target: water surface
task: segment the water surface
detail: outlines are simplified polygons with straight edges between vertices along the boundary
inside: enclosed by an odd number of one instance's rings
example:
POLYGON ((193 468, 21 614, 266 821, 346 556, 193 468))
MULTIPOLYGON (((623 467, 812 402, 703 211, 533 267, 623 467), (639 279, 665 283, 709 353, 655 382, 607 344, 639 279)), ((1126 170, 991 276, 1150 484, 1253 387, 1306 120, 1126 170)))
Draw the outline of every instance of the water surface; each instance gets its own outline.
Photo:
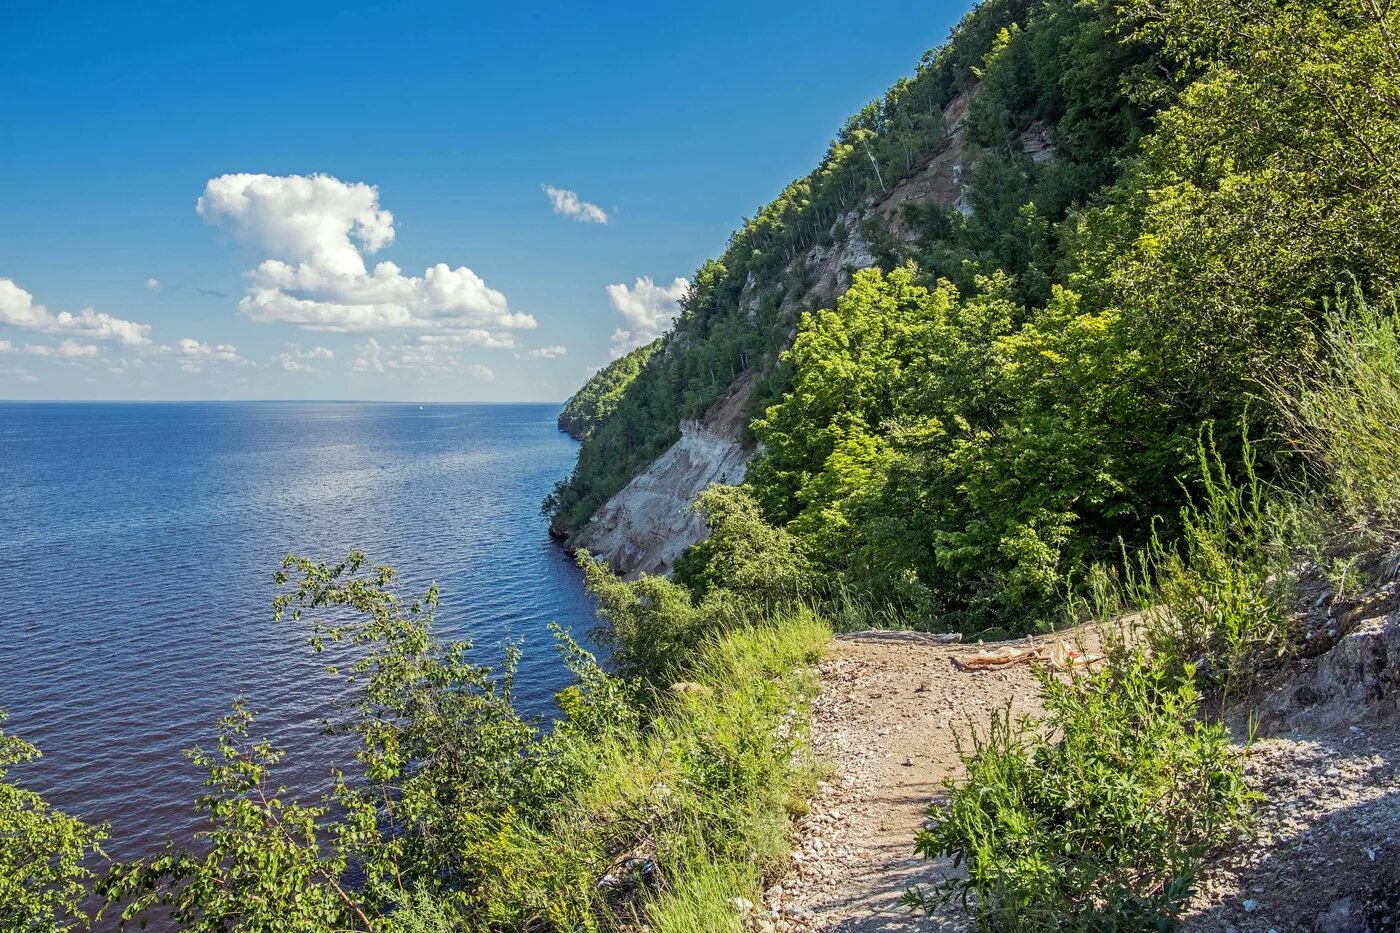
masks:
POLYGON ((11 713, 6 729, 40 746, 45 757, 11 775, 83 818, 112 823, 108 853, 121 858, 150 851, 167 835, 188 832, 202 775, 181 756, 181 748, 210 741, 216 721, 241 694, 259 714, 256 730, 292 750, 278 780, 309 791, 322 786, 329 762, 316 754, 316 730, 338 687, 306 649, 304 628, 271 621, 272 574, 287 551, 336 560, 354 547, 398 568, 405 591, 420 591, 436 580, 441 589, 438 634, 494 646, 513 638, 525 646, 516 696, 531 711, 546 712, 564 677, 546 629, 551 620, 581 632, 593 621, 576 569, 549 539, 538 502, 572 465, 576 444, 555 430, 556 405, 409 405, 330 403, 46 404, 0 403, 0 707, 11 713))

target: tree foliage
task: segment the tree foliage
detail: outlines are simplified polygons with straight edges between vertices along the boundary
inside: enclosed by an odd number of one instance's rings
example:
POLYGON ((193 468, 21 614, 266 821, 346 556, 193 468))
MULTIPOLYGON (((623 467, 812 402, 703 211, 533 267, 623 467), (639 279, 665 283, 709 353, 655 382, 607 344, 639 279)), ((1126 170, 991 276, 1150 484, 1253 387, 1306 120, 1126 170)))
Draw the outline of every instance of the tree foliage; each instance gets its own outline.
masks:
POLYGON ((659 340, 632 350, 597 372, 569 399, 558 417, 559 428, 579 440, 588 438, 596 426, 609 418, 617 408, 627 389, 647 364, 659 345, 659 340))
MULTIPOLYGON (((88 927, 84 906, 93 876, 88 867, 88 857, 101 854, 100 844, 106 836, 106 827, 94 827, 49 805, 38 793, 23 788, 8 777, 13 768, 40 756, 39 749, 0 728, 0 928, 25 933, 55 933, 88 927)), ((6 721, 6 714, 0 710, 0 726, 6 721)))
MULTIPOLYGON (((912 238, 880 240, 876 213, 865 224, 882 267, 858 273, 834 307, 803 312, 754 412, 753 434, 764 446, 746 482, 768 520, 791 535, 824 586, 901 608, 926 624, 1029 631, 1054 619, 1064 593, 1119 547, 1167 546, 1187 526, 1180 508, 1201 486, 1196 440, 1202 424, 1251 422, 1254 436, 1270 439, 1284 412, 1268 404, 1249 404, 1271 381, 1304 368, 1317 344, 1326 301, 1343 282, 1363 300, 1384 303, 1400 283, 1400 11, 1363 0, 1327 5, 1314 0, 1132 0, 1073 3, 1049 0, 1031 5, 986 4, 971 13, 947 47, 927 58, 917 75, 850 123, 817 173, 793 186, 736 235, 735 243, 762 242, 746 259, 728 254, 692 297, 696 317, 680 324, 665 353, 687 358, 694 323, 717 320, 791 265, 767 264, 779 231, 801 250, 806 203, 820 204, 821 179, 863 166, 862 203, 871 204, 901 172, 888 155, 906 132, 907 102, 969 93, 964 132, 969 161, 968 214, 924 204, 904 208, 912 238), (1038 161, 1025 151, 1026 134, 1048 134, 1054 155, 1038 161)), ((681 578, 704 588, 716 574, 748 572, 704 557, 703 547, 681 578)), ((1220 455, 1233 476, 1248 469, 1238 439, 1223 436, 1220 455)), ((587 450, 574 480, 587 478, 587 450)))
POLYGON ((682 315, 654 358, 627 387, 612 414, 597 424, 582 447, 575 470, 545 503, 559 532, 576 531, 615 492, 678 438, 679 420, 698 417, 742 375, 753 371, 763 377, 750 408, 755 415, 783 393, 789 372, 777 363, 806 300, 814 251, 836 248, 857 233, 867 236, 889 270, 910 258, 967 288, 983 272, 1007 271, 1017 293, 1044 302, 1062 250, 1055 230, 1069 208, 1118 173, 1118 156, 1136 145, 1144 114, 1121 91, 1122 70, 1139 64, 1145 54, 1137 44, 1116 45, 1106 34, 1114 20, 1098 6, 1064 1, 984 0, 964 18, 946 44, 927 53, 915 72, 847 120, 812 173, 792 183, 734 232, 723 255, 697 270, 682 315), (879 225, 856 231, 853 220, 950 145, 944 109, 980 85, 992 89, 973 98, 969 175, 972 218, 953 210, 910 208, 911 240, 897 245, 879 225), (1035 121, 1049 122, 1063 155, 1052 163, 1037 165, 1022 149, 1019 135, 1035 121), (1061 143, 1054 125, 1063 122, 1074 142, 1061 143))

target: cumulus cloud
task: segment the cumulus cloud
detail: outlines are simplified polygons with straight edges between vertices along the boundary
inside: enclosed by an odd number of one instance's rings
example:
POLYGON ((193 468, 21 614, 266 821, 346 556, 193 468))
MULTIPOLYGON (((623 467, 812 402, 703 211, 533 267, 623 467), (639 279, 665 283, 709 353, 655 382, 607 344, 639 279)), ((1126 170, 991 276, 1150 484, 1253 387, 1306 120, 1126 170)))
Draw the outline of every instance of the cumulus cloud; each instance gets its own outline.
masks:
POLYGON ((23 352, 35 356, 69 360, 97 358, 100 354, 99 348, 92 344, 83 344, 71 339, 65 339, 56 346, 27 344, 23 352))
POLYGON ((358 373, 381 373, 397 370, 410 370, 423 374, 448 376, 464 373, 474 378, 489 381, 494 379, 494 373, 489 367, 479 364, 463 364, 457 355, 460 345, 453 342, 436 339, 430 334, 399 343, 387 344, 371 336, 361 347, 351 365, 351 371, 358 373))
POLYGON ((606 212, 596 204, 580 199, 576 192, 545 184, 541 188, 550 200, 554 213, 569 217, 580 222, 589 223, 607 224, 610 218, 606 212))
POLYGON ((637 277, 631 288, 624 284, 611 284, 605 287, 608 297, 615 310, 621 314, 627 323, 627 327, 618 329, 612 334, 613 356, 620 356, 632 349, 648 343, 657 338, 681 312, 680 302, 689 290, 689 283, 684 277, 676 277, 669 286, 657 286, 649 276, 637 277))
POLYGON ((157 279, 153 277, 149 277, 145 282, 145 287, 150 290, 160 290, 162 287, 162 283, 157 279))
POLYGON ((316 361, 332 360, 335 354, 328 348, 316 346, 304 351, 297 343, 289 343, 287 351, 273 356, 273 362, 285 370, 291 372, 310 372, 315 371, 312 363, 316 361))
POLYGON ((150 326, 113 317, 105 313, 98 313, 88 308, 75 315, 66 311, 54 313, 41 304, 35 303, 32 295, 9 278, 0 278, 0 324, 32 332, 115 342, 132 346, 142 346, 150 343, 150 326))
POLYGON ((437 263, 418 276, 405 275, 393 262, 381 262, 368 269, 364 258, 392 242, 395 234, 393 214, 379 206, 378 188, 362 183, 347 183, 328 175, 274 177, 260 174, 233 174, 210 179, 195 208, 206 221, 227 229, 244 245, 267 256, 250 274, 251 286, 238 305, 241 312, 256 321, 289 323, 313 330, 351 332, 413 331, 438 334, 481 333, 498 342, 509 343, 511 330, 535 328, 533 316, 511 311, 505 296, 468 268, 437 263))
POLYGON ((183 372, 202 372, 207 364, 220 364, 249 365, 232 344, 212 344, 186 337, 179 340, 173 345, 161 345, 154 350, 157 354, 173 358, 183 372))
POLYGON ((162 348, 179 358, 188 359, 241 363, 245 362, 237 352, 236 347, 226 344, 213 345, 190 338, 181 338, 172 347, 162 348))
POLYGON ((555 345, 546 347, 530 349, 526 355, 531 358, 544 359, 553 359, 561 357, 567 354, 567 348, 561 345, 555 345))

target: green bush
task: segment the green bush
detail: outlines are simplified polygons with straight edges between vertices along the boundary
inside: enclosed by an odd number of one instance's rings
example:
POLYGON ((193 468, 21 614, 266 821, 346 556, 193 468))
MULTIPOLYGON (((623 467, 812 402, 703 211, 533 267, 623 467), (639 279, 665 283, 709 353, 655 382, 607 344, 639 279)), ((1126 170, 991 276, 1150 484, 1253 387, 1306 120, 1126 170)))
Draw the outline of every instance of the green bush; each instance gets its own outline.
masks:
POLYGON ((1246 435, 1242 439, 1243 479, 1232 479, 1208 424, 1202 431, 1199 446, 1200 493, 1181 509, 1178 539, 1168 544, 1156 532, 1129 571, 1129 599, 1143 608, 1136 625, 1154 651, 1178 664, 1190 663, 1227 698, 1248 691, 1261 669, 1291 651, 1293 585, 1296 578, 1290 541, 1290 515, 1282 496, 1270 491, 1256 474, 1254 448, 1246 435))
MULTIPOLYGON (((801 609, 756 625, 735 616, 722 628, 685 627, 688 649, 665 666, 687 689, 639 691, 637 682, 605 673, 588 653, 560 632, 560 647, 575 682, 558 695, 561 716, 550 728, 519 714, 511 699, 515 652, 498 669, 472 663, 467 643, 439 644, 430 633, 436 593, 408 603, 396 596, 389 568, 367 569, 362 554, 337 565, 288 558, 277 608, 310 623, 312 647, 338 660, 358 700, 351 715, 331 730, 355 738, 355 766, 337 777, 333 792, 313 804, 295 800, 274 782, 282 752, 253 737, 254 716, 240 705, 222 721, 215 748, 190 752, 209 777, 197 804, 207 820, 194 846, 173 844, 153 857, 113 866, 97 891, 125 925, 165 916, 183 930, 217 933, 323 933, 328 929, 369 933, 426 933, 520 929, 580 932, 647 926, 682 931, 698 917, 717 930, 738 919, 734 898, 760 899, 763 881, 785 863, 791 815, 801 804, 812 775, 803 707, 817 687, 810 665, 820 656, 831 630, 801 609)), ((649 603, 650 583, 626 584, 594 567, 593 578, 614 602, 649 603)), ((648 633, 629 626, 613 636, 631 658, 654 660, 653 647, 627 646, 626 639, 648 633)), ((72 902, 85 892, 80 876, 59 891, 72 902)), ((676 611, 691 620, 689 596, 676 611)))
POLYGON ((802 551, 797 540, 788 531, 765 523, 759 504, 746 487, 715 484, 701 492, 692 507, 701 513, 709 530, 708 538, 688 549, 677 564, 674 578, 701 599, 718 589, 727 590, 729 597, 739 600, 747 612, 777 612, 799 604, 819 590, 820 578, 817 569, 802 551))
POLYGON ((680 671, 693 662, 697 649, 704 638, 721 627, 722 621, 712 617, 709 610, 715 607, 698 605, 688 589, 661 576, 644 574, 634 582, 626 582, 615 576, 604 562, 593 558, 586 549, 580 549, 574 557, 584 572, 587 586, 597 602, 597 613, 601 623, 591 632, 595 641, 607 648, 611 663, 622 676, 637 679, 653 687, 663 687, 680 678, 680 671))
POLYGON ((1046 708, 1043 720, 1012 720, 1009 710, 994 718, 987 731, 973 731, 971 747, 964 752, 967 777, 948 784, 946 802, 930 807, 928 826, 917 834, 916 851, 928 858, 948 856, 966 873, 948 878, 932 891, 909 891, 906 903, 927 909, 947 901, 962 900, 985 930, 1165 930, 1193 893, 1195 881, 1208 855, 1240 828, 1251 799, 1243 782, 1239 758, 1224 728, 1197 720, 1199 699, 1192 668, 1155 658, 1140 649, 1095 673, 1063 679, 1050 672, 1039 675, 1046 708))
MULTIPOLYGON (((106 828, 89 826, 72 816, 55 809, 34 792, 27 790, 7 778, 12 767, 40 756, 37 748, 0 728, 0 929, 37 933, 51 933, 86 928, 88 923, 82 907, 93 876, 85 862, 90 855, 100 854, 100 844, 106 836, 106 828)), ((6 721, 6 713, 0 710, 0 726, 6 721)))
POLYGON ((693 664, 700 642, 734 625, 789 613, 804 607, 819 588, 819 576, 788 531, 765 524, 755 501, 745 488, 716 484, 701 493, 694 507, 702 513, 711 534, 683 556, 676 569, 677 582, 645 573, 635 582, 624 582, 582 548, 575 557, 597 602, 600 625, 593 630, 594 639, 608 648, 611 663, 620 674, 661 688, 680 678, 679 672, 693 664))

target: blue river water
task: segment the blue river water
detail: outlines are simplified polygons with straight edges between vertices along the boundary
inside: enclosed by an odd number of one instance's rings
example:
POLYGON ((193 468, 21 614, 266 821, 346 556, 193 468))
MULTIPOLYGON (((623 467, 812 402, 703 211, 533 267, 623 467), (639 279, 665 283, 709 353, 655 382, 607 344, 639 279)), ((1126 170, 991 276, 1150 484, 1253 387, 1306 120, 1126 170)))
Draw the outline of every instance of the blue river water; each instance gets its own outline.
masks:
POLYGON ((442 601, 435 628, 440 637, 472 639, 483 661, 497 661, 507 640, 525 649, 515 693, 524 709, 546 716, 565 677, 547 627, 555 621, 581 635, 594 619, 577 570, 549 537, 538 503, 571 466, 577 445, 555 429, 556 405, 425 405, 290 402, 155 404, 0 403, 0 707, 10 714, 4 728, 39 746, 44 756, 10 775, 80 817, 112 824, 108 852, 119 859, 153 851, 168 835, 183 839, 196 824, 192 804, 204 776, 182 757, 182 749, 212 740, 216 723, 240 694, 259 715, 253 730, 289 751, 276 780, 314 799, 329 774, 320 721, 344 691, 306 647, 304 626, 272 622, 273 574, 287 551, 333 561, 355 547, 396 568, 406 596, 438 583, 442 601))

